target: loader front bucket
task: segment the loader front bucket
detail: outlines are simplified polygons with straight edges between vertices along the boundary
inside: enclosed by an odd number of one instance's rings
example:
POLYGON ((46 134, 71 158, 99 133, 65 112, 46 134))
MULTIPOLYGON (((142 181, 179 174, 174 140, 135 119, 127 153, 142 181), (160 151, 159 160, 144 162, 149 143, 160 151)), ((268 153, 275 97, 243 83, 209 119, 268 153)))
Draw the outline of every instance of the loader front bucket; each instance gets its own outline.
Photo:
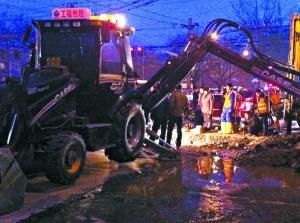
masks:
POLYGON ((158 159, 179 160, 179 152, 174 148, 166 142, 160 138, 157 134, 148 128, 146 128, 146 132, 155 139, 158 139, 160 143, 164 144, 162 145, 161 145, 150 139, 146 138, 144 140, 144 146, 148 148, 151 148, 155 154, 156 153, 158 155, 158 159))
POLYGON ((8 146, 0 148, 0 215, 16 210, 22 207, 27 184, 27 179, 20 168, 17 162, 14 158, 8 146))

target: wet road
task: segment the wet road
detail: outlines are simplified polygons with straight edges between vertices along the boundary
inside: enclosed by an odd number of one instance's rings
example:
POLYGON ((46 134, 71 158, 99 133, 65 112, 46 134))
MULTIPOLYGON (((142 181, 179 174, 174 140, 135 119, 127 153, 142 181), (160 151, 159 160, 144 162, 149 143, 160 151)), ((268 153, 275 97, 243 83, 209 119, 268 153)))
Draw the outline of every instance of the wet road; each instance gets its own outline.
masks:
POLYGON ((221 158, 217 156, 201 156, 182 153, 180 161, 152 161, 140 159, 136 162, 122 166, 134 170, 124 174, 118 175, 110 178, 100 187, 80 199, 33 217, 25 222, 53 222, 163 222, 287 222, 300 222, 300 176, 295 174, 291 169, 266 167, 237 167, 231 158, 221 158))

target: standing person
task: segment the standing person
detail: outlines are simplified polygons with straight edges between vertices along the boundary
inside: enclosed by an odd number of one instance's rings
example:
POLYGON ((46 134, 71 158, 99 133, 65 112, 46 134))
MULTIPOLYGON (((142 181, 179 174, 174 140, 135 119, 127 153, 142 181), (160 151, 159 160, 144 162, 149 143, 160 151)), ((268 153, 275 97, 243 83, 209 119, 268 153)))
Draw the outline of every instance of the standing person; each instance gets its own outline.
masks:
POLYGON ((199 98, 199 91, 197 87, 198 86, 193 86, 192 101, 192 105, 194 110, 196 110, 199 98))
POLYGON ((242 105, 245 100, 243 89, 243 87, 239 86, 236 93, 235 102, 235 109, 234 113, 235 125, 236 129, 238 129, 240 128, 240 124, 242 116, 242 105))
POLYGON ((273 133, 279 134, 280 130, 280 126, 279 119, 282 118, 283 108, 283 106, 281 102, 281 99, 279 90, 272 88, 274 89, 270 89, 269 94, 270 100, 271 116, 273 121, 274 131, 273 133))
POLYGON ((197 105, 197 109, 199 117, 199 122, 198 124, 202 126, 203 124, 203 115, 201 109, 201 107, 199 105, 199 101, 203 95, 204 91, 204 88, 205 87, 201 86, 199 88, 199 96, 197 105))
POLYGON ((235 94, 233 90, 233 87, 231 83, 227 83, 226 88, 226 92, 224 95, 224 103, 222 112, 221 117, 221 133, 229 134, 233 133, 233 115, 235 103, 235 94))
POLYGON ((193 92, 192 97, 193 95, 192 102, 192 107, 194 115, 194 121, 193 119, 194 124, 194 128, 195 126, 200 124, 200 116, 198 106, 197 108, 199 97, 199 91, 197 87, 198 86, 193 86, 193 92))
POLYGON ((254 108, 259 120, 260 120, 260 125, 262 128, 262 135, 264 135, 264 136, 268 134, 268 118, 269 114, 268 103, 267 99, 264 94, 260 89, 257 89, 254 101, 254 108))
POLYGON ((176 145, 178 149, 181 146, 182 134, 183 119, 183 115, 188 109, 188 101, 187 96, 183 94, 181 85, 177 85, 175 90, 172 94, 170 98, 169 107, 170 108, 169 119, 167 135, 167 143, 171 144, 172 132, 175 125, 176 123, 177 130, 177 134, 176 145))
POLYGON ((202 94, 198 104, 201 109, 203 116, 204 121, 203 123, 204 131, 210 131, 210 130, 212 126, 212 118, 213 108, 214 98, 212 93, 210 92, 208 87, 204 87, 204 91, 203 94, 202 94))
POLYGON ((293 117, 292 104, 289 96, 286 94, 284 98, 284 119, 286 126, 286 130, 285 134, 288 135, 290 135, 292 131, 292 123, 293 117))
MULTIPOLYGON (((166 131, 167 127, 169 110, 169 98, 168 96, 164 98, 162 102, 151 111, 150 118, 151 118, 153 122, 152 129, 156 134, 160 128, 160 138, 163 140, 165 140, 166 131)), ((152 136, 150 136, 150 139, 154 141, 156 139, 152 136)), ((159 144, 161 145, 165 144, 161 141, 159 141, 159 144)))
POLYGON ((201 111, 198 107, 198 105, 199 97, 200 93, 197 87, 198 86, 193 86, 192 103, 192 105, 194 113, 194 126, 200 125, 201 123, 201 111))

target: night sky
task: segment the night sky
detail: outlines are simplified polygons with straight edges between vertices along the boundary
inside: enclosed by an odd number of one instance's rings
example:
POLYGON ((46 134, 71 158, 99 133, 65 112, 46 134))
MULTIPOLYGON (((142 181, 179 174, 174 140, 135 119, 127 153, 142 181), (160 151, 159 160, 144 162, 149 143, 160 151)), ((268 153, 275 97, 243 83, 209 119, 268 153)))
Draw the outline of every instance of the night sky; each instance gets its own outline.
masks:
MULTIPOLYGON (((200 32, 207 23, 213 19, 222 17, 237 21, 238 20, 233 11, 231 2, 239 0, 149 0, 77 0, 39 0, 0 0, 0 12, 2 16, 2 21, 12 21, 22 15, 29 21, 36 18, 43 19, 50 18, 51 14, 51 9, 57 7, 64 7, 72 5, 79 7, 90 7, 95 14, 114 12, 124 13, 127 17, 129 24, 135 27, 137 31, 133 39, 133 45, 160 46, 167 44, 168 40, 173 38, 178 35, 186 35, 187 29, 181 26, 188 23, 188 18, 192 18, 194 22, 199 23, 199 27, 193 31, 200 32)), ((299 1, 293 0, 281 0, 283 14, 284 20, 288 22, 290 18, 291 12, 296 12, 299 7, 299 1)))

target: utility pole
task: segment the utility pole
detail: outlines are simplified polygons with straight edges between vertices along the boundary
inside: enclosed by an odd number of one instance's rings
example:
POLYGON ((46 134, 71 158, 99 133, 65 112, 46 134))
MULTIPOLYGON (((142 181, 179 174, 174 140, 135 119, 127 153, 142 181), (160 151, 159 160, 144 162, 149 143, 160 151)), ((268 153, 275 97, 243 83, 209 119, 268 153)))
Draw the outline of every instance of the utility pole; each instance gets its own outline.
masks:
MULTIPOLYGON (((194 23, 192 19, 193 18, 189 18, 187 24, 181 24, 182 29, 183 28, 186 28, 187 30, 187 36, 188 40, 192 37, 194 33, 193 32, 194 29, 199 26, 199 23, 194 23)), ((196 68, 187 78, 187 88, 190 89, 191 89, 192 80, 192 76, 196 75, 195 74, 195 70, 196 72, 197 70, 196 68), (195 75, 192 75, 193 74, 195 75)))
POLYGON ((189 18, 187 24, 181 24, 182 29, 183 28, 186 28, 188 30, 187 33, 187 37, 190 38, 193 34, 193 30, 200 25, 198 24, 200 23, 193 23, 193 22, 192 18, 189 18))

